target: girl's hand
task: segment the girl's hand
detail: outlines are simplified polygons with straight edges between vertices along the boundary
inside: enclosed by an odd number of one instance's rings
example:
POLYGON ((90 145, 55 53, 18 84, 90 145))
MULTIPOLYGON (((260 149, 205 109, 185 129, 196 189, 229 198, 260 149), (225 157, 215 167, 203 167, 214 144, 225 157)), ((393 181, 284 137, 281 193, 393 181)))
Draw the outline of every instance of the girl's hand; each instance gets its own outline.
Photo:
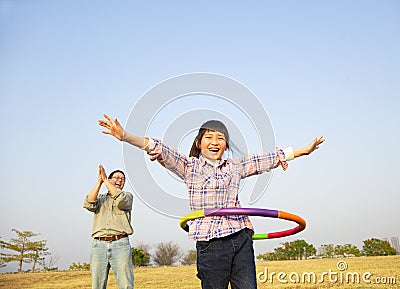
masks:
POLYGON ((104 127, 108 130, 102 131, 104 134, 108 134, 113 136, 119 140, 122 141, 124 137, 125 133, 125 132, 121 125, 117 119, 113 119, 107 115, 105 113, 104 116, 107 119, 105 120, 100 120, 98 121, 99 125, 104 127))
POLYGON ((318 149, 320 144, 321 144, 326 140, 322 137, 324 136, 321 136, 316 138, 306 147, 305 148, 305 154, 307 154, 307 155, 311 153, 317 149, 318 149))
POLYGON ((315 138, 309 145, 303 148, 299 149, 294 149, 294 158, 306 155, 308 155, 318 149, 320 144, 322 144, 325 140, 322 135, 319 137, 315 138))

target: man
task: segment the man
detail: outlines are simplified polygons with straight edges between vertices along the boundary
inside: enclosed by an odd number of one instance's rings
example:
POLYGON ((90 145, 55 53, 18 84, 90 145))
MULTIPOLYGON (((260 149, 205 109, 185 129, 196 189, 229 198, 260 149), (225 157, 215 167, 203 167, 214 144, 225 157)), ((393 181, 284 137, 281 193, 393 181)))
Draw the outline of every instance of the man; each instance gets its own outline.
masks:
POLYGON ((107 281, 110 268, 112 267, 119 289, 134 289, 133 281, 134 279, 133 273, 132 252, 128 236, 132 234, 133 230, 131 224, 131 214, 133 199, 133 195, 128 192, 122 191, 125 183, 125 176, 123 172, 119 170, 112 172, 107 179, 103 165, 99 165, 98 172, 98 179, 96 184, 90 193, 86 196, 83 207, 94 213, 94 217, 92 233, 93 237, 90 260, 90 267, 92 278, 92 289, 105 289, 107 285, 107 281), (103 182, 108 190, 107 194, 99 194, 100 189, 103 182))

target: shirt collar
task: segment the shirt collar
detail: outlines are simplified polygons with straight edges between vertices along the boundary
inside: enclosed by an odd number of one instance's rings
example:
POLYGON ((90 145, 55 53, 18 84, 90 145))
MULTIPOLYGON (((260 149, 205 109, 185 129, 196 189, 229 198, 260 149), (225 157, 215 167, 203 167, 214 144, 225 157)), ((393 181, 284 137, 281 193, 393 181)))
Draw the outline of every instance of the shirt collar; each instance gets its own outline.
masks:
POLYGON ((208 164, 214 167, 216 167, 221 166, 224 162, 225 164, 225 160, 212 160, 205 158, 200 154, 199 159, 202 165, 208 164))

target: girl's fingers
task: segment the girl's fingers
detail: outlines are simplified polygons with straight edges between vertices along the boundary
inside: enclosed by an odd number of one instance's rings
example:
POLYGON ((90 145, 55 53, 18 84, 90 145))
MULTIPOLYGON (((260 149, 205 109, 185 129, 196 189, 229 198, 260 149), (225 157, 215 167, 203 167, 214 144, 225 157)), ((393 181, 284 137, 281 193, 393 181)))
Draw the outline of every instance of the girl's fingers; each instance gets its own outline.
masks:
POLYGON ((103 120, 103 119, 98 120, 99 125, 105 127, 109 128, 110 127, 112 126, 110 125, 114 123, 114 120, 107 115, 105 113, 104 116, 107 120, 103 120))
POLYGON ((113 120, 111 117, 106 114, 104 114, 104 116, 108 121, 112 122, 113 120))
POLYGON ((108 127, 107 123, 103 121, 99 121, 99 125, 104 127, 108 127))

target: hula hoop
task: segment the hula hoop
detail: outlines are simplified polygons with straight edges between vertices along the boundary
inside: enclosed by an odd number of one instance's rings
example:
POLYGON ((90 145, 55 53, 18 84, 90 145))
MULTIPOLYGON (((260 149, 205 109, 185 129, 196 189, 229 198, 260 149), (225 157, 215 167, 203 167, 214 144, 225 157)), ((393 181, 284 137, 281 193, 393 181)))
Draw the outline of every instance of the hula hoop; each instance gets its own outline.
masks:
POLYGON ((188 232, 189 228, 187 224, 188 221, 200 218, 212 216, 240 215, 255 216, 284 219, 295 222, 299 225, 287 230, 253 235, 253 240, 270 239, 279 238, 289 236, 300 232, 304 230, 306 226, 305 220, 298 216, 293 214, 282 211, 256 208, 207 208, 203 210, 199 210, 191 212, 180 219, 180 225, 182 229, 188 232))

